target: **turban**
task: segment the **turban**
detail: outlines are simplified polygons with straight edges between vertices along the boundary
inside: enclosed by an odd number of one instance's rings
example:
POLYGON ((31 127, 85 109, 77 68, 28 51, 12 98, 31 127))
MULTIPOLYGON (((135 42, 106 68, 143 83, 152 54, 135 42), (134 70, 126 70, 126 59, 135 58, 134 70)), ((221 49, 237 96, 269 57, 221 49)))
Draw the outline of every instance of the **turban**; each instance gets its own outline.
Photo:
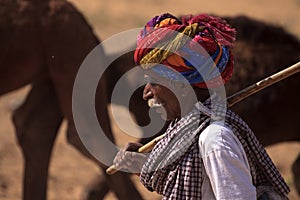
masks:
POLYGON ((194 16, 190 15, 182 16, 180 19, 168 13, 165 13, 150 20, 141 31, 137 37, 137 46, 134 53, 134 61, 144 69, 150 69, 154 71, 159 75, 174 80, 180 80, 184 79, 194 86, 202 88, 211 88, 220 86, 226 83, 232 75, 233 69, 233 58, 232 49, 235 39, 236 31, 224 20, 218 17, 202 14, 194 16))

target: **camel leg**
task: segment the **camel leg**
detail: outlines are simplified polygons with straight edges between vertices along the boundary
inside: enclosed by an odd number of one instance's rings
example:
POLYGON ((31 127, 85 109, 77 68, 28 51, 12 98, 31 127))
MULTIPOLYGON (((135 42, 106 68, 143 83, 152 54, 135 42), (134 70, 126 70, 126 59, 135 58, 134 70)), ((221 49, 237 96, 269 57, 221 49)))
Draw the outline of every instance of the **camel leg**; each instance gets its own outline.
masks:
MULTIPOLYGON (((100 168, 102 175, 98 181, 93 181, 89 188, 87 199, 91 200, 95 197, 94 199, 103 199, 109 190, 110 189, 116 195, 119 200, 126 200, 130 198, 132 200, 139 200, 143 199, 133 183, 130 178, 130 174, 122 172, 120 172, 112 176, 108 176, 105 171, 106 171, 107 166, 103 165, 100 161, 94 158, 87 150, 81 140, 75 127, 74 121, 71 116, 69 116, 67 138, 68 142, 76 148, 85 156, 93 160, 100 168)), ((106 136, 110 141, 114 142, 114 137, 110 125, 110 119, 108 113, 107 106, 108 104, 106 95, 105 88, 102 88, 101 93, 96 93, 96 108, 98 116, 99 123, 104 132, 106 136)), ((102 150, 105 151, 105 149, 102 150)))
MULTIPOLYGON (((44 15, 50 17, 43 21, 47 26, 43 31, 43 36, 45 44, 46 54, 45 52, 48 65, 48 70, 60 103, 60 107, 64 116, 68 121, 68 141, 84 155, 92 159, 97 162, 103 171, 106 167, 91 157, 84 147, 74 126, 72 106, 72 94, 75 79, 79 68, 88 54, 94 48, 99 44, 99 41, 94 34, 91 28, 80 13, 70 4, 63 1, 55 1, 55 4, 51 4, 48 15, 44 15)), ((142 199, 134 185, 127 174, 121 173, 115 176, 102 176, 105 182, 108 186, 116 195, 121 200, 125 200, 129 199, 134 200, 138 200, 142 199)), ((112 133, 110 129, 110 123, 107 109, 108 101, 106 89, 110 83, 104 80, 99 82, 100 91, 95 98, 97 103, 96 108, 100 123, 108 137, 112 138, 112 133)), ((86 83, 90 82, 91 75, 95 74, 98 70, 89 72, 92 74, 86 74, 86 83)), ((82 90, 82 95, 86 94, 86 90, 82 90)), ((102 191, 107 191, 107 187, 106 185, 102 191)), ((99 60, 107 58, 105 57, 101 58, 98 58, 99 60)), ((101 63, 96 67, 102 67, 101 63)), ((111 74, 106 76, 112 76, 111 74)))
POLYGON ((62 121, 62 117, 54 91, 50 82, 48 81, 41 81, 34 84, 24 104, 14 112, 13 119, 16 131, 18 142, 21 148, 24 158, 25 164, 23 182, 23 200, 42 200, 46 199, 47 182, 49 161, 52 149, 57 133, 59 127, 62 121))

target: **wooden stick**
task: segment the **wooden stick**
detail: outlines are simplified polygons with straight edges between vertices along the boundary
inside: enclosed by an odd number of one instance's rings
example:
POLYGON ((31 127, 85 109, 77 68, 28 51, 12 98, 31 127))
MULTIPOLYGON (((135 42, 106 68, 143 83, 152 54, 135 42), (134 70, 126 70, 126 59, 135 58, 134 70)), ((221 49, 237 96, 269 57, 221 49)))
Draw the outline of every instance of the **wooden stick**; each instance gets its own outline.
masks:
MULTIPOLYGON (((300 71, 300 62, 297 63, 285 69, 266 78, 242 90, 227 98, 227 106, 230 107, 253 94, 258 92, 263 89, 280 81, 300 71)), ((163 138, 164 134, 155 138, 151 141, 138 149, 139 154, 140 153, 147 153, 151 151, 157 143, 157 142, 163 138)), ((119 169, 112 165, 106 171, 107 175, 111 175, 117 172, 119 169)))

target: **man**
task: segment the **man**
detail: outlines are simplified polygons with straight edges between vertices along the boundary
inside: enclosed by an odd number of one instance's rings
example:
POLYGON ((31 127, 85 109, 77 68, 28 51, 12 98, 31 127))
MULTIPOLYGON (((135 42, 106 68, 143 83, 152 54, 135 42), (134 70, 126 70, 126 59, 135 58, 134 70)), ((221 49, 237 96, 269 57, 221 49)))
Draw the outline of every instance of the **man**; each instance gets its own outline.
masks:
POLYGON ((230 79, 233 69, 233 56, 231 52, 235 38, 235 30, 222 19, 204 14, 195 16, 189 15, 179 19, 167 13, 150 20, 138 36, 137 47, 134 56, 135 60, 144 70, 147 83, 144 89, 143 97, 164 119, 172 121, 164 136, 154 148, 149 155, 134 152, 142 145, 131 143, 118 153, 114 161, 115 166, 123 168, 140 175, 140 180, 145 187, 162 195, 164 199, 278 199, 287 199, 288 187, 268 155, 245 122, 234 113, 226 108, 226 104, 223 85, 230 79))

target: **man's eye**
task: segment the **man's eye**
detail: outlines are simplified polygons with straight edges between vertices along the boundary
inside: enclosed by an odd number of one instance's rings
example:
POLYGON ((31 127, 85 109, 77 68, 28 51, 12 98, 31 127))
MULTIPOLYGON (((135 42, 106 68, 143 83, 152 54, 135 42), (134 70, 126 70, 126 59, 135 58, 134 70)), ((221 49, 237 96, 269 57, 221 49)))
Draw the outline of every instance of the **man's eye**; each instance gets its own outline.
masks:
POLYGON ((145 83, 150 83, 151 82, 151 78, 147 75, 144 75, 144 79, 145 83))
POLYGON ((152 85, 150 86, 156 86, 158 84, 150 82, 148 83, 152 85))

